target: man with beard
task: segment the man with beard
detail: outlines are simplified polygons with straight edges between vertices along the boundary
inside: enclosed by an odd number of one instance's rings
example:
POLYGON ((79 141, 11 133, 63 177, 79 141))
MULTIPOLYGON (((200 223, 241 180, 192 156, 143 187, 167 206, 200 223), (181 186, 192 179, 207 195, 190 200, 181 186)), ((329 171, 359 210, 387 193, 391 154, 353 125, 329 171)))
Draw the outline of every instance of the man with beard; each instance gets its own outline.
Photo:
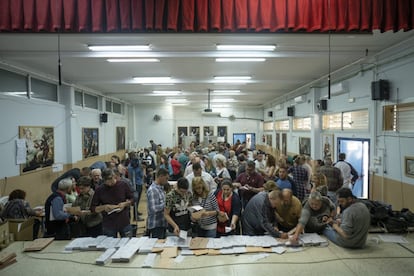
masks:
POLYGON ((366 241, 370 224, 370 213, 365 204, 358 202, 352 192, 349 188, 342 188, 337 191, 337 199, 342 211, 341 219, 328 219, 329 226, 325 228, 323 234, 331 241, 339 246, 349 248, 361 248, 365 246, 366 241))

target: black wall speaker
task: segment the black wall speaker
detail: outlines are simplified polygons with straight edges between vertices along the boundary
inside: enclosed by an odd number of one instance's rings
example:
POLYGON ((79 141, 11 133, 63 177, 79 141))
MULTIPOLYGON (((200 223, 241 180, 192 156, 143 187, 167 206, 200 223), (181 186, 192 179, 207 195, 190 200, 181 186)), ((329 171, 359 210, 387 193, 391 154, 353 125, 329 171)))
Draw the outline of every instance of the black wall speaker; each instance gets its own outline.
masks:
POLYGON ((106 113, 101 113, 100 116, 100 122, 103 123, 107 123, 108 121, 108 114, 106 113))
POLYGON ((390 96, 390 84, 388 80, 379 80, 377 81, 373 81, 371 84, 371 90, 372 100, 389 100, 390 96))
POLYGON ((268 113, 268 117, 272 118, 273 116, 273 111, 268 111, 267 115, 268 113))
POLYGON ((293 106, 291 107, 287 107, 287 116, 294 116, 294 107, 293 106))
POLYGON ((327 110, 327 100, 323 99, 322 100, 321 99, 317 105, 318 110, 323 111, 327 110))

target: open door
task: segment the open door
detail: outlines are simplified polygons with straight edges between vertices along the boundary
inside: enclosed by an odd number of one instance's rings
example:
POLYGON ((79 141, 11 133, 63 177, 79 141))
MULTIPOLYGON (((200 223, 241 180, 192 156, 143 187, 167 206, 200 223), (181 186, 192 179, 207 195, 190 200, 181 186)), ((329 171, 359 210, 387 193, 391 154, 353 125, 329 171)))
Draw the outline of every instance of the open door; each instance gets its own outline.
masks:
POLYGON ((368 176, 369 178, 369 139, 340 138, 338 138, 338 154, 342 152, 346 154, 346 161, 352 164, 353 167, 355 168, 359 175, 358 179, 355 183, 353 189, 353 194, 360 198, 368 198, 369 193, 369 189, 368 185, 369 181, 368 176))

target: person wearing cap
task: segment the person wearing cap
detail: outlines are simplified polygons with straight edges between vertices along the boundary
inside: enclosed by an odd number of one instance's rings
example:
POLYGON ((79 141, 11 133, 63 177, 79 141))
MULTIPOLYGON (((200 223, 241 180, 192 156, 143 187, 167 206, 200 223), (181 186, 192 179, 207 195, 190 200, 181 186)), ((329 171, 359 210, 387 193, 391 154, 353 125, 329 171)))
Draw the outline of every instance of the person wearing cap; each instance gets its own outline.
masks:
POLYGON ((337 199, 342 211, 342 215, 340 220, 338 219, 335 220, 330 217, 327 221, 328 225, 322 233, 331 241, 339 246, 349 248, 363 248, 365 245, 370 225, 370 213, 365 204, 358 202, 352 192, 349 188, 342 188, 337 191, 337 199))

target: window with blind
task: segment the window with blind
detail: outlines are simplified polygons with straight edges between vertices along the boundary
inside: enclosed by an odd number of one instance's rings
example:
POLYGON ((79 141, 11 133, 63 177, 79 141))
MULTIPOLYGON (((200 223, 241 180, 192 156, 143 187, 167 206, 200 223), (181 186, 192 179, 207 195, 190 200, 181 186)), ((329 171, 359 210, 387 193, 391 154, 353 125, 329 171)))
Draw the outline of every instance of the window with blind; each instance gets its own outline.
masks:
POLYGON ((414 132, 414 103, 406 103, 404 104, 392 105, 384 106, 383 109, 384 120, 383 121, 383 130, 386 131, 410 132, 414 132))
POLYGON ((311 118, 309 117, 305 117, 307 118, 297 118, 293 119, 293 130, 303 131, 307 131, 311 130, 311 118))
POLYGON ((289 124, 289 120, 283 120, 279 121, 276 121, 274 124, 274 128, 275 130, 284 131, 288 131, 290 129, 289 124))
POLYGON ((263 130, 266 131, 272 131, 274 126, 273 122, 265 122, 263 125, 263 130))
POLYGON ((325 130, 368 130, 369 126, 369 116, 368 109, 364 109, 362 110, 358 110, 346 112, 339 113, 327 114, 323 115, 322 120, 322 129, 325 130))
POLYGON ((118 114, 122 114, 122 104, 120 103, 115 102, 110 100, 106 100, 105 103, 106 108, 104 109, 108 112, 116 113, 118 114))

